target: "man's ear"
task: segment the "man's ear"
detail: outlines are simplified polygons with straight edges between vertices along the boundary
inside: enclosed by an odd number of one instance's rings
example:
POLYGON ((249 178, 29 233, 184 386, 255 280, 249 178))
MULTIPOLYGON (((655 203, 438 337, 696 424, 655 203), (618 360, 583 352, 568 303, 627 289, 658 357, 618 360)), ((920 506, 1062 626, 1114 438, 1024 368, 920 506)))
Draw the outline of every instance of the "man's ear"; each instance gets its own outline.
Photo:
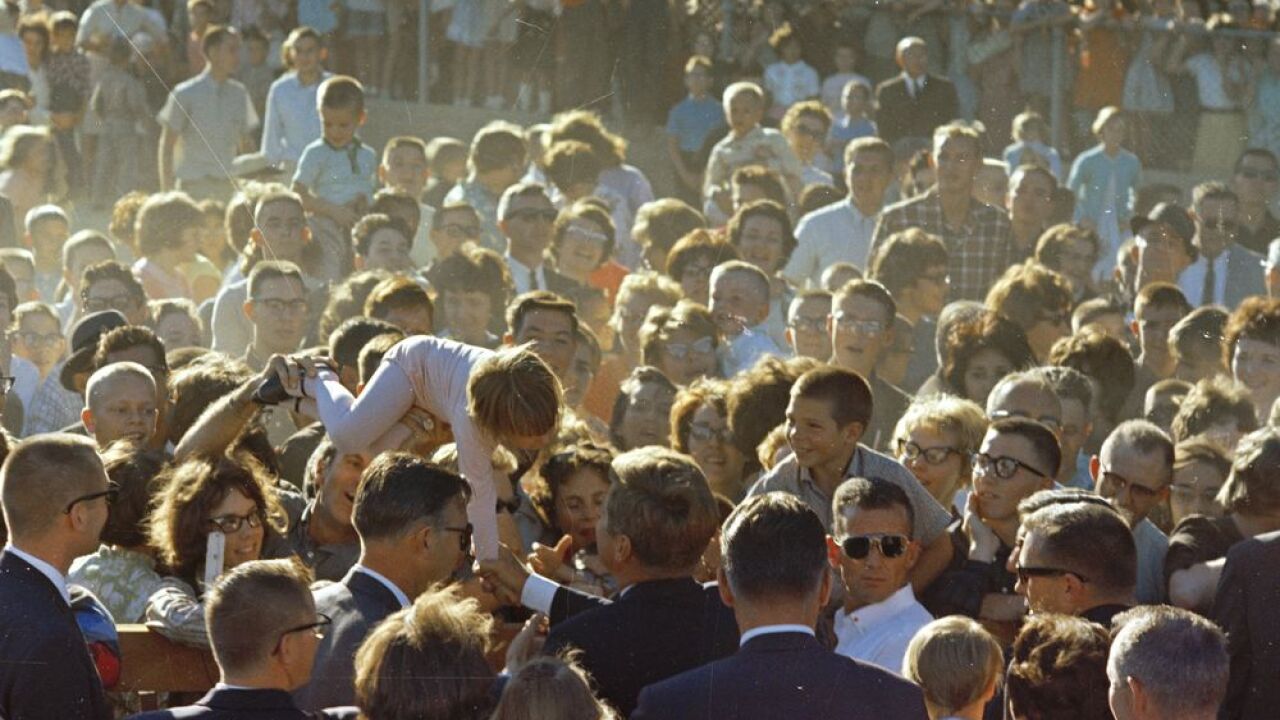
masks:
POLYGON ((795 349, 795 340, 793 332, 791 328, 787 327, 784 331, 785 340, 789 346, 795 349))
POLYGON ((830 600, 833 588, 833 574, 831 568, 823 568, 822 577, 819 592, 819 608, 825 608, 830 600))
POLYGON ((1129 328, 1131 332, 1135 338, 1139 337, 1139 324, 1137 320, 1134 320, 1129 323, 1129 328))
POLYGON ((833 568, 839 568, 842 553, 842 549, 829 534, 826 538, 828 561, 833 568))
POLYGON ((723 567, 717 569, 717 584, 719 595, 724 605, 730 608, 734 608, 734 597, 723 567))
POLYGON ((87 431, 91 436, 95 431, 95 423, 91 410, 87 406, 82 409, 80 416, 81 421, 87 431))
POLYGON ((844 426, 840 431, 845 438, 853 442, 858 442, 865 433, 866 427, 862 422, 854 421, 844 426))
POLYGON ((1096 483, 1100 474, 1100 460, 1099 456, 1095 454, 1091 458, 1089 462, 1089 467, 1090 475, 1096 486, 1096 483))
POLYGON ((377 176, 379 181, 383 186, 387 185, 387 168, 385 164, 380 162, 377 168, 377 176))
POLYGON ((252 301, 247 300, 242 304, 242 309, 246 318, 252 322, 254 319, 254 307, 252 301))
POLYGON ((920 556, 922 549, 920 542, 913 539, 908 542, 906 553, 906 561, 908 569, 914 568, 920 556))
POLYGON ((265 248, 266 245, 264 236, 261 230, 255 226, 250 230, 249 239, 250 247, 246 247, 246 252, 251 252, 254 247, 265 248))

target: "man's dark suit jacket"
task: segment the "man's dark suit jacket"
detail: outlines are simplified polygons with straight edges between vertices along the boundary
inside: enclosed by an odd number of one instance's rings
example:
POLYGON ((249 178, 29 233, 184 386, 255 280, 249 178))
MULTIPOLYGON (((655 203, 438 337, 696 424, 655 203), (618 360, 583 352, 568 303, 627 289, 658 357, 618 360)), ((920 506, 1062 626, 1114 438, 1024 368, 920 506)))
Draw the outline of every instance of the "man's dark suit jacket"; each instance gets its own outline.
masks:
POLYGON ((354 704, 354 655, 370 630, 389 615, 401 609, 398 601, 392 592, 371 576, 353 569, 339 582, 326 586, 315 592, 316 610, 332 618, 332 624, 318 648, 309 684, 295 691, 293 697, 299 707, 310 710, 354 704))
POLYGON ((0 551, 0 717, 9 720, 107 720, 112 717, 96 668, 89 654, 84 637, 69 606, 53 583, 31 564, 11 553, 0 551))
POLYGON ((1225 720, 1258 720, 1275 718, 1280 704, 1280 609, 1280 584, 1276 578, 1276 570, 1280 565, 1280 532, 1272 532, 1238 543, 1228 551, 1213 606, 1213 620, 1227 633, 1230 658, 1230 677, 1226 698, 1218 716, 1225 720))
POLYGON ((310 720, 330 719, 355 720, 358 716, 358 710, 353 707, 337 708, 325 711, 305 712, 295 705, 289 693, 285 690, 214 688, 194 705, 133 715, 130 720, 310 720))
POLYGON ((599 695, 625 717, 634 709, 640 690, 648 685, 734 653, 739 642, 735 618, 730 609, 723 604, 714 585, 703 586, 691 578, 642 582, 629 587, 615 602, 586 609, 557 623, 565 612, 585 607, 587 602, 563 591, 558 592, 551 618, 552 626, 544 651, 551 655, 566 647, 576 647, 584 651, 580 661, 594 679, 599 695))
POLYGON ((825 720, 832 717, 844 720, 925 720, 928 716, 920 688, 889 671, 827 651, 815 638, 802 632, 765 634, 751 639, 734 655, 649 686, 642 691, 632 720, 825 720))
POLYGON ((957 93, 952 83, 944 78, 930 74, 926 74, 923 92, 914 98, 909 93, 904 76, 900 74, 881 83, 876 90, 877 108, 876 123, 880 136, 891 145, 902 138, 931 138, 935 128, 951 121, 959 116, 957 93))

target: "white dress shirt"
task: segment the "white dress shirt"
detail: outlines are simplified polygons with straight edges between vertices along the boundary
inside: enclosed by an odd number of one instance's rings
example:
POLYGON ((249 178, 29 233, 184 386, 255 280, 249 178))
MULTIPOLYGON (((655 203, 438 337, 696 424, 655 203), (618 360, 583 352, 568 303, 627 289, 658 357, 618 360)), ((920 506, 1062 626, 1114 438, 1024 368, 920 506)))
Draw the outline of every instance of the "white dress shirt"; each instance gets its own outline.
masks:
POLYGON ((721 352, 721 361, 724 377, 732 377, 750 368, 763 356, 772 355, 781 358, 789 357, 789 353, 781 349, 769 333, 767 321, 756 326, 748 328, 724 345, 721 352))
POLYGON ((918 630, 934 619, 916 599, 909 583, 884 601, 855 610, 850 613, 840 610, 835 613, 834 630, 838 641, 835 651, 839 654, 858 660, 874 664, 896 673, 901 673, 907 646, 918 630))
MULTIPOLYGON (((1184 294, 1193 307, 1201 305, 1208 259, 1202 254, 1179 275, 1178 284, 1184 294)), ((1224 304, 1227 284, 1227 275, 1230 251, 1225 249, 1213 260, 1215 273, 1213 295, 1213 303, 1224 304)))
POLYGON ((740 647, 756 637, 771 634, 794 633, 803 633, 811 636, 815 636, 815 632, 813 628, 805 625, 795 624, 780 624, 772 625, 760 626, 747 631, 741 635, 740 642, 740 647))
POLYGON ((545 264, 540 264, 534 271, 509 254, 505 254, 504 258, 508 264, 517 296, 537 289, 548 290, 545 272, 545 264), (530 282, 531 269, 536 277, 537 287, 533 287, 530 282))
POLYGON ((803 217, 796 227, 797 246, 783 271, 783 276, 798 287, 819 287, 822 272, 836 262, 851 262, 865 271, 879 212, 870 216, 863 215, 849 197, 840 202, 817 210, 803 217))
POLYGON ((410 606, 411 602, 407 595, 397 585, 387 578, 379 573, 361 564, 356 564, 353 569, 366 575, 377 581, 389 590, 396 598, 402 609, 410 606))
POLYGON ((14 555, 27 562, 42 574, 55 586, 66 603, 70 606, 70 598, 66 580, 63 574, 47 562, 18 548, 11 543, 6 545, 5 551, 14 555))
POLYGON ((321 120, 316 102, 317 94, 320 83, 332 74, 323 71, 319 81, 311 85, 302 85, 295 72, 291 72, 274 81, 269 90, 265 108, 261 148, 262 154, 272 163, 287 161, 292 167, 296 165, 307 145, 321 137, 322 131, 321 120))

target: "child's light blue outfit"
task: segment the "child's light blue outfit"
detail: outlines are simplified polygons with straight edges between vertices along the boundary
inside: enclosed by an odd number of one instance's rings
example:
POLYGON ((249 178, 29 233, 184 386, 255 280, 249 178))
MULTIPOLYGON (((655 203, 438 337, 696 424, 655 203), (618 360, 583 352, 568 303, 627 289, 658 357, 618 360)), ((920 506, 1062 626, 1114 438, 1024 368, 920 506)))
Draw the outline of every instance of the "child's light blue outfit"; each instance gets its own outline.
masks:
MULTIPOLYGON (((343 147, 336 147, 322 137, 311 143, 304 149, 293 178, 293 183, 304 186, 312 196, 336 205, 348 205, 360 197, 366 205, 373 198, 378 157, 373 149, 356 138, 343 147)), ((321 250, 321 278, 339 281, 351 272, 353 259, 349 237, 350 227, 340 227, 330 218, 314 215, 309 218, 313 236, 321 250)))
POLYGON ((1048 164, 1048 168, 1060 184, 1063 180, 1062 163, 1060 155, 1056 149, 1042 142, 1036 141, 1018 141, 1009 145, 1004 151, 1003 158, 1010 172, 1024 164, 1038 164, 1027 154, 1030 153, 1040 157, 1048 164))
POLYGON ((1074 221, 1091 220, 1103 242, 1103 251, 1094 270, 1096 276, 1109 273, 1114 268, 1116 252, 1128 235, 1128 224, 1131 217, 1137 188, 1141 180, 1141 162, 1132 152, 1122 149, 1113 157, 1105 153, 1104 146, 1100 144, 1078 156, 1072 166, 1067 185, 1076 197, 1074 221))

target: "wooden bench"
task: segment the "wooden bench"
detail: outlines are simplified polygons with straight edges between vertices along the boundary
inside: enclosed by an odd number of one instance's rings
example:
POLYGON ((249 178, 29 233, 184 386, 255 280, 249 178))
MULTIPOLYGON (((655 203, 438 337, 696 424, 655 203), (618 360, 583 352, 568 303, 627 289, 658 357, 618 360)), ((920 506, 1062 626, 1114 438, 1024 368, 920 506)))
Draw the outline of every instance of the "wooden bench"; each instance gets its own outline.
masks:
MULTIPOLYGON (((122 657, 120 682, 112 691, 123 692, 135 692, 141 695, 144 710, 157 709, 157 693, 166 692, 205 693, 219 680, 220 673, 210 651, 174 642, 141 624, 117 625, 122 657)), ((498 625, 489 659, 496 672, 500 672, 504 664, 506 647, 522 626, 518 624, 498 625)))

